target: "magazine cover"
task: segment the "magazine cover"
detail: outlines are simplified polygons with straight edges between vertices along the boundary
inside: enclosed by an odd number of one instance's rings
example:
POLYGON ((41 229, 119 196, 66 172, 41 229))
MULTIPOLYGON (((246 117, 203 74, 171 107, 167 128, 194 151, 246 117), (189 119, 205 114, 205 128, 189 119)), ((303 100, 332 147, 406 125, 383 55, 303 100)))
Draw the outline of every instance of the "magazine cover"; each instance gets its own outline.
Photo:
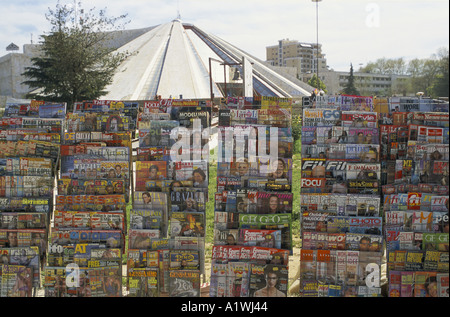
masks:
POLYGON ((334 144, 330 146, 330 150, 328 154, 328 158, 333 159, 340 159, 344 158, 351 161, 371 163, 379 161, 379 144, 361 144, 363 145, 356 144, 334 145, 334 144), (341 153, 341 149, 345 153, 343 158, 341 153))
POLYGON ((181 162, 173 162, 172 166, 174 173, 174 180, 182 181, 186 181, 190 180, 193 181, 193 187, 208 188, 208 168, 207 161, 183 161, 181 162))
POLYGON ((347 111, 341 111, 341 122, 342 126, 346 126, 360 128, 378 128, 378 113, 374 112, 347 111))
MULTIPOLYGON (((281 193, 273 192, 266 192, 258 191, 256 201, 256 213, 272 214, 283 213, 292 213, 293 194, 286 192, 287 193, 279 192, 281 193)), ((248 210, 252 210, 250 206, 248 210)))
POLYGON ((206 206, 206 202, 204 192, 182 191, 173 191, 170 193, 171 203, 171 212, 205 212, 206 206))
POLYGON ((341 119, 341 115, 340 111, 331 108, 327 109, 312 109, 304 108, 303 111, 303 118, 302 116, 304 126, 330 126, 339 125, 337 124, 341 119))
POLYGON ((316 133, 317 127, 315 126, 302 126, 302 145, 306 145, 317 144, 317 137, 316 133))
MULTIPOLYGON (((175 139, 171 139, 170 134, 173 128, 176 128, 178 125, 173 121, 172 125, 167 125, 166 127, 156 126, 146 130, 139 130, 139 147, 144 147, 142 148, 157 146, 171 147, 175 143, 175 139)), ((165 122, 164 120, 160 122, 165 122)))
POLYGON ((347 173, 346 177, 347 181, 347 189, 349 193, 366 194, 375 194, 379 192, 379 184, 381 173, 381 167, 379 163, 347 163, 347 173))
POLYGON ((250 297, 287 297, 288 275, 288 270, 287 266, 283 265, 279 265, 269 264, 265 265, 251 264, 250 271, 250 285, 249 289, 250 293, 250 297))
POLYGON ((304 297, 308 297, 310 296, 317 297, 317 292, 316 269, 316 264, 317 266, 316 256, 313 250, 302 248, 300 252, 300 281, 301 279, 300 294, 304 297))
POLYGON ((168 279, 169 287, 169 297, 200 297, 200 272, 193 270, 170 270, 168 279))
POLYGON ((168 200, 167 193, 161 192, 154 192, 138 191, 134 191, 134 206, 140 209, 146 209, 163 212, 167 212, 168 208, 168 200))
POLYGON ((172 270, 200 270, 200 258, 198 250, 170 250, 169 256, 170 260, 169 269, 172 270))
POLYGON ((165 224, 167 216, 163 215, 162 211, 155 211, 151 210, 131 208, 129 212, 130 212, 129 221, 129 229, 159 229, 163 224, 168 225, 165 224))
POLYGON ((347 250, 361 251, 365 251, 380 252, 382 249, 383 240, 383 236, 374 234, 346 233, 346 242, 347 250))
POLYGON ((32 268, 32 277, 33 287, 41 287, 41 259, 39 253, 39 249, 36 245, 31 247, 4 248, 1 248, 0 250, 2 257, 2 263, 6 265, 20 265, 32 268))
POLYGON ((129 170, 130 172, 129 164, 129 160, 123 161, 117 161, 119 160, 111 161, 107 161, 103 160, 100 164, 100 174, 102 178, 111 179, 129 179, 129 170))
POLYGON ((171 152, 171 148, 163 146, 151 146, 153 147, 140 148, 142 147, 137 148, 137 161, 169 161, 170 159, 171 152))
POLYGON ((160 297, 159 286, 159 272, 158 268, 153 268, 146 267, 142 268, 132 268, 128 270, 128 297, 160 297))
POLYGON ((276 161, 269 161, 271 160, 264 161, 258 158, 258 172, 257 176, 271 180, 275 180, 279 182, 283 180, 288 184, 292 184, 292 173, 293 163, 292 159, 288 158, 283 158, 279 157, 276 161))
POLYGON ((191 107, 193 106, 183 106, 181 107, 172 107, 171 116, 172 120, 176 120, 176 121, 180 122, 180 126, 183 126, 188 128, 192 128, 194 119, 200 119, 201 124, 203 128, 209 127, 211 118, 211 107, 205 106, 191 107))
POLYGON ((276 230, 254 229, 239 229, 238 243, 242 245, 253 246, 258 246, 276 248, 281 249, 281 243, 282 239, 281 230, 276 230))
POLYGON ((246 262, 237 262, 227 262, 226 266, 225 297, 249 297, 249 277, 250 275, 249 270, 250 264, 246 262))
POLYGON ((48 214, 40 212, 27 213, 23 212, 18 213, 10 212, 5 213, 1 212, 0 215, 0 228, 5 229, 32 229, 47 228, 47 224, 48 214))
POLYGON ((186 237, 204 237, 205 233, 205 214, 200 212, 176 212, 171 214, 170 225, 170 236, 173 237, 179 236, 186 237))
POLYGON ((64 245, 75 243, 97 243, 104 244, 111 248, 119 248, 123 246, 123 242, 122 231, 114 230, 85 230, 63 229, 53 228, 49 236, 49 242, 52 243, 64 245))
POLYGON ((160 238, 160 230, 154 229, 130 229, 128 232, 128 247, 131 249, 148 249, 151 247, 152 239, 155 239, 160 238))
POLYGON ((215 227, 214 230, 214 244, 217 245, 234 245, 238 244, 239 234, 239 230, 237 229, 231 229, 225 228, 227 229, 223 229, 220 227, 215 227))
POLYGON ((381 273, 382 255, 378 252, 359 252, 358 266, 357 281, 357 285, 361 286, 365 286, 369 287, 365 290, 364 297, 380 296, 381 292, 380 286, 381 284, 381 273))
POLYGON ((281 231, 281 245, 280 249, 284 249, 291 250, 292 248, 291 216, 290 214, 271 215, 249 214, 239 214, 239 229, 277 229, 281 231))
POLYGON ((449 297, 449 274, 447 273, 439 273, 437 274, 438 288, 438 297, 449 297))
POLYGON ((3 264, 1 267, 1 284, 0 297, 31 297, 33 288, 33 279, 32 268, 20 265, 13 265, 3 264))
POLYGON ((127 254, 127 269, 138 268, 159 268, 160 263, 159 254, 158 250, 134 249, 128 249, 127 254))

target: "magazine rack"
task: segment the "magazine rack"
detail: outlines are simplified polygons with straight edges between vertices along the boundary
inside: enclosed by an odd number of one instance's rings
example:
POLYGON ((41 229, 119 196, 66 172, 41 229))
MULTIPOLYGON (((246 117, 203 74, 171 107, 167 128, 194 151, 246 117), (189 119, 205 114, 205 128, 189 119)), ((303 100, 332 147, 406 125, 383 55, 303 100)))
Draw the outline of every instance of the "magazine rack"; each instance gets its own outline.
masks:
POLYGON ((260 296, 271 297, 287 297, 288 271, 288 258, 292 250, 292 206, 293 202, 292 185, 292 152, 293 144, 291 128, 291 99, 264 97, 260 99, 242 98, 235 99, 229 98, 219 111, 219 127, 217 175, 214 216, 214 242, 211 269, 210 297, 253 297, 260 296), (267 152, 274 150, 269 145, 275 145, 278 154, 275 158, 262 156, 267 153, 259 147, 267 146, 267 152), (266 286, 266 280, 269 275, 277 280, 274 287, 266 286))
POLYGON ((448 182, 449 176, 448 157, 449 135, 449 112, 448 103, 436 103, 431 99, 396 97, 391 97, 384 110, 385 121, 380 130, 383 158, 383 181, 382 190, 384 206, 388 288, 387 297, 448 297, 448 253, 449 237, 448 233, 449 191, 448 182))
POLYGON ((0 198, 1 202, 0 213, 0 225, 2 264, 1 297, 27 297, 36 296, 37 290, 41 285, 40 273, 47 256, 47 241, 53 205, 55 178, 59 157, 59 148, 61 140, 63 121, 66 105, 49 103, 34 100, 27 104, 7 104, 4 115, 1 120, 0 145, 0 198))
POLYGON ((381 296, 381 270, 383 251, 383 220, 381 210, 381 176, 378 114, 374 109, 372 97, 341 95, 343 96, 317 96, 315 100, 304 100, 303 109, 302 146, 301 218, 300 223, 302 246, 300 258, 300 297, 336 297, 353 296, 366 297, 381 296))
POLYGON ((135 121, 123 113, 117 103, 85 102, 75 106, 75 112, 67 114, 61 149, 60 170, 58 176, 52 227, 49 239, 48 261, 44 271, 45 297, 81 296, 86 297, 122 297, 122 256, 125 246, 125 237, 127 233, 126 205, 130 198, 131 156, 131 131, 135 126, 135 121), (94 107, 87 107, 88 104, 102 105, 93 111, 94 107))
POLYGON ((7 104, 0 122, 0 249, 2 256, 0 297, 35 297, 43 286, 44 297, 157 297, 200 296, 200 284, 205 275, 206 204, 214 198, 214 242, 211 258, 210 297, 286 297, 289 280, 289 256, 293 256, 292 231, 294 194, 300 194, 300 243, 299 295, 305 297, 448 297, 449 125, 449 103, 423 98, 397 97, 387 98, 341 95, 303 97, 301 112, 293 113, 292 99, 262 96, 221 99, 218 122, 218 157, 215 195, 208 194, 210 129, 212 120, 212 107, 209 101, 195 100, 104 101, 92 100, 75 104, 74 113, 66 113, 66 104, 32 100, 29 104, 7 104), (293 121, 301 123, 300 193, 293 193, 293 121), (269 157, 273 145, 279 152, 276 158, 269 157), (127 261, 126 276, 122 273, 123 259, 127 261), (266 285, 267 280, 276 281, 275 286, 266 285))
POLYGON ((302 177, 301 200, 302 216, 301 220, 302 240, 300 280, 300 292, 302 296, 383 296, 398 297, 427 296, 425 285, 434 284, 444 295, 448 283, 448 230, 448 187, 445 183, 448 178, 448 104, 437 104, 417 98, 376 98, 344 95, 340 96, 321 96, 314 101, 304 99, 302 138, 302 177), (328 271, 325 281, 319 272, 320 266, 328 271), (372 278, 368 286, 367 278, 370 274, 372 278), (377 133, 375 126, 376 121, 380 129, 377 133), (354 156, 364 151, 364 156, 354 156), (369 262, 363 259, 371 255, 369 262), (358 245, 357 240, 366 242, 358 245), (384 251, 387 258, 381 257, 384 251), (386 287, 381 290, 382 282, 386 287))
POLYGON ((138 136, 139 146, 136 150, 135 175, 133 202, 133 207, 130 213, 130 227, 128 237, 127 286, 128 296, 157 297, 200 296, 201 275, 204 274, 205 248, 206 203, 208 198, 208 152, 194 151, 194 144, 205 145, 199 136, 194 136, 194 119, 198 118, 201 125, 200 133, 210 127, 211 106, 202 101, 164 100, 157 101, 144 101, 142 111, 138 115, 138 136), (183 154, 183 161, 178 157, 183 154), (182 146, 174 148, 177 144, 182 146))

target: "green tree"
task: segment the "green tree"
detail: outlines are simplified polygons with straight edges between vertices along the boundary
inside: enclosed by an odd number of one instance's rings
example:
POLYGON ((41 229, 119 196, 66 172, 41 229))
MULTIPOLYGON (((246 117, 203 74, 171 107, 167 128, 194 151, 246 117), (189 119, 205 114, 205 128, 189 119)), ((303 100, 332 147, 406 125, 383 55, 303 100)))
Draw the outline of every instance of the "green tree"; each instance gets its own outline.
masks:
POLYGON ((320 90, 323 90, 326 94, 327 92, 326 86, 320 78, 318 80, 317 74, 313 74, 313 75, 309 81, 308 79, 308 84, 311 86, 320 90))
POLYGON ((438 52, 437 57, 438 55, 438 72, 434 79, 432 84, 429 90, 430 95, 434 97, 449 97, 449 50, 445 48, 441 48, 438 52))
POLYGON ((349 75, 347 83, 342 92, 343 94, 352 95, 359 95, 359 92, 356 88, 354 82, 353 67, 351 63, 350 68, 350 75, 349 75))
POLYGON ((383 57, 378 59, 374 62, 367 63, 365 67, 360 68, 359 72, 377 74, 400 75, 405 75, 407 72, 407 64, 403 58, 392 59, 388 59, 383 57))
POLYGON ((82 9, 80 1, 76 6, 60 5, 59 0, 54 11, 49 8, 49 13, 45 15, 51 26, 51 31, 45 35, 41 35, 41 54, 31 60, 32 66, 25 68, 23 75, 28 79, 23 83, 34 89, 27 96, 28 98, 43 99, 49 101, 67 102, 69 111, 75 102, 84 100, 95 99, 107 93, 104 88, 111 82, 115 70, 127 57, 129 53, 118 53, 112 48, 107 45, 116 30, 122 29, 127 22, 121 24, 127 15, 111 18, 106 16, 106 9, 100 10, 97 14, 94 8, 87 10, 82 9))

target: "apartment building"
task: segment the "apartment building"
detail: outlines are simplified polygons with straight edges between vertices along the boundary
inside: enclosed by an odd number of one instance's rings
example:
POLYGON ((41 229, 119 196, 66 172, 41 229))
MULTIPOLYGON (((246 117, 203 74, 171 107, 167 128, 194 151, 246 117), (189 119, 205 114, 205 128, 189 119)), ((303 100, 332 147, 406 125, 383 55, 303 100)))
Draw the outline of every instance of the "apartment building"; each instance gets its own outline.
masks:
MULTIPOLYGON (((355 87, 361 95, 374 96, 372 95, 380 96, 401 95, 414 95, 414 91, 410 93, 408 83, 410 76, 404 75, 376 74, 357 72, 353 72, 355 87)), ((350 71, 337 71, 331 70, 323 72, 320 76, 327 88, 327 94, 339 94, 345 87, 348 82, 350 71)), ((307 82, 309 79, 306 75, 301 79, 307 82)))
POLYGON ((266 47, 266 61, 273 66, 286 67, 293 67, 297 69, 297 77, 302 77, 299 75, 308 73, 312 74, 317 73, 317 66, 319 70, 319 77, 323 78, 320 73, 327 70, 325 55, 322 52, 322 45, 315 43, 307 43, 286 39, 279 40, 278 45, 270 46, 266 47))

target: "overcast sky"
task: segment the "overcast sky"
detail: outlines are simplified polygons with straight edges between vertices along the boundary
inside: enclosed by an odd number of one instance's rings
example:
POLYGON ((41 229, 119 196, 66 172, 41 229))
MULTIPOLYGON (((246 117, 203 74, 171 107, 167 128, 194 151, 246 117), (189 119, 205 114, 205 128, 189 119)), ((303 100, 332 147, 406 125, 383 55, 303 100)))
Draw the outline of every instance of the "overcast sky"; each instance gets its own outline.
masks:
MULTIPOLYGON (((348 71, 351 62, 355 68, 382 57, 391 58, 403 57, 407 61, 414 58, 428 58, 442 47, 449 48, 449 0, 324 0, 318 3, 319 23, 319 41, 326 56, 328 65, 334 70, 348 71)), ((309 0, 93 0, 81 1, 83 8, 106 9, 107 15, 113 18, 127 12, 130 22, 126 29, 143 28, 169 22, 177 17, 178 9, 183 22, 193 24, 207 32, 215 35, 262 60, 266 60, 266 47, 278 44, 278 40, 289 38, 301 42, 316 43, 316 4, 309 0)), ((21 53, 24 44, 37 43, 41 34, 50 31, 50 26, 45 17, 49 7, 55 9, 57 0, 0 0, 1 15, 0 22, 0 56, 7 54, 6 46, 13 42, 20 47, 21 53)), ((60 4, 73 4, 74 0, 60 0, 60 4)))

